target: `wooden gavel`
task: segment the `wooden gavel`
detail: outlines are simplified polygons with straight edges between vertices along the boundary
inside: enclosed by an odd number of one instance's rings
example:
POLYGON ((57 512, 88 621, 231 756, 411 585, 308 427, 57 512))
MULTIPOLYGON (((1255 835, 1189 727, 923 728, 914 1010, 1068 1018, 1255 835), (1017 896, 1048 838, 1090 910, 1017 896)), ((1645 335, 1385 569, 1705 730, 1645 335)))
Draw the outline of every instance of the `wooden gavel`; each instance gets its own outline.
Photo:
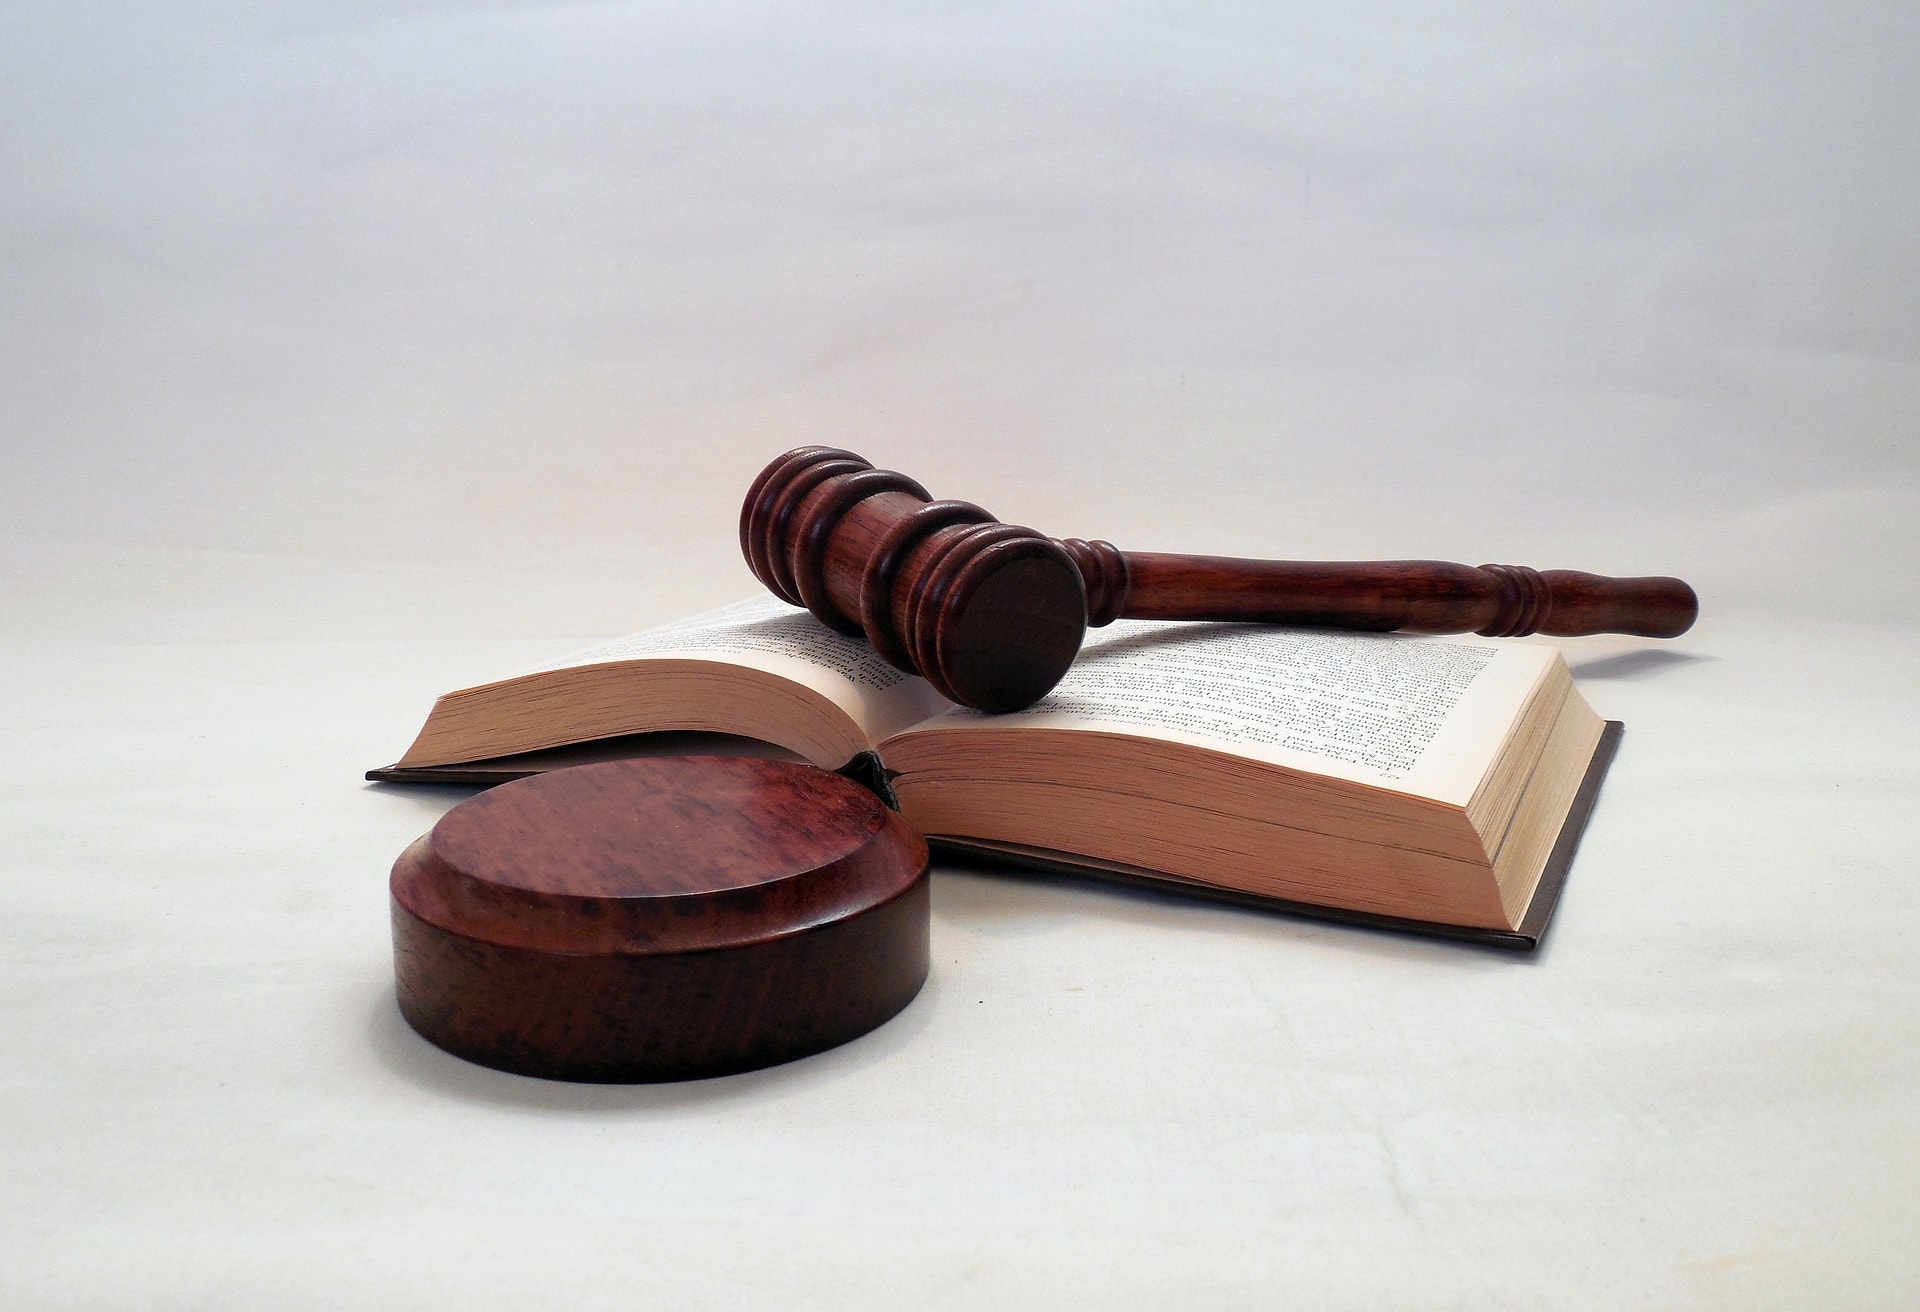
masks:
POLYGON ((971 502, 932 499, 920 484, 847 451, 811 445, 788 452, 764 468, 745 497, 740 520, 741 547, 754 574, 774 593, 842 633, 866 639, 890 664, 925 677, 953 702, 990 712, 1019 710, 1046 695, 1071 665, 1088 629, 1121 617, 1256 622, 1383 632, 1582 635, 1611 632, 1663 638, 1683 634, 1697 618, 1698 600, 1686 582, 1670 577, 1610 578, 1574 571, 1428 561, 1330 562, 1272 561, 1120 551, 1107 541, 1055 540, 1029 528, 1003 523, 971 502))

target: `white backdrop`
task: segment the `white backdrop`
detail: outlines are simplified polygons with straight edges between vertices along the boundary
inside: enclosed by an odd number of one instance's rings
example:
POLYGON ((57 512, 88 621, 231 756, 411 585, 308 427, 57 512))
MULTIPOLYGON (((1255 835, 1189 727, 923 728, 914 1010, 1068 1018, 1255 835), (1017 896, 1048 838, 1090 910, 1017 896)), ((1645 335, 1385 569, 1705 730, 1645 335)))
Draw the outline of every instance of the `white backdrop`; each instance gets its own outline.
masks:
POLYGON ((664 574, 675 552, 726 556, 725 515, 768 455, 805 441, 838 441, 1011 518, 1045 505, 1051 531, 1317 555, 1426 554, 1694 574, 1718 598, 1920 618, 1913 572, 1880 568, 1913 545, 1920 172, 1915 19, 1908 6, 1820 5, 1354 6, 876 6, 358 3, 188 4, 14 5, 0 59, 0 414, 10 535, 375 560, 600 563, 664 574))
POLYGON ((1898 1306, 1914 1297, 1915 1102, 1920 1056, 1911 892, 1920 501, 1920 18, 1905 4, 722 5, 29 0, 9 6, 0 43, 0 573, 13 854, 1 869, 17 951, 5 977, 6 1284, 21 1305, 207 1306, 329 1301, 630 1298, 637 1269, 680 1304, 1043 1301, 1443 1306, 1577 1302, 1898 1306), (383 865, 448 799, 360 790, 355 771, 394 756, 437 691, 752 590, 732 530, 740 494, 772 454, 811 441, 846 445, 1016 522, 1136 548, 1318 557, 1418 556, 1689 576, 1707 617, 1662 659, 1629 642, 1568 647, 1594 701, 1633 728, 1545 965, 1501 970, 1454 950, 1062 889, 943 875, 934 932, 948 982, 870 1047, 720 1090, 593 1096, 442 1067, 391 1019, 384 978, 383 865), (1473 1037, 1514 1017, 1549 1074, 1501 1086, 1506 1050, 1473 1037), (685 1206, 626 1213, 617 1182, 650 1163, 685 1206), (1055 976, 1115 990, 1098 1013, 1049 1011, 1055 976), (1249 1070, 1240 1055, 1286 996, 1290 1037, 1249 1070), (1012 1194, 966 1173, 968 1159, 1033 1169, 1012 1194), (1116 1054, 1134 1044, 1189 1073, 1158 1082, 1116 1054), (567 1178, 600 1210, 565 1239, 567 1178), (995 982, 1019 1022, 977 1023, 995 982), (618 1274, 581 1256, 621 1235, 618 1274), (1032 1242, 995 1248, 1002 1214, 1032 1242), (451 1154, 460 1188, 426 1185, 451 1154))

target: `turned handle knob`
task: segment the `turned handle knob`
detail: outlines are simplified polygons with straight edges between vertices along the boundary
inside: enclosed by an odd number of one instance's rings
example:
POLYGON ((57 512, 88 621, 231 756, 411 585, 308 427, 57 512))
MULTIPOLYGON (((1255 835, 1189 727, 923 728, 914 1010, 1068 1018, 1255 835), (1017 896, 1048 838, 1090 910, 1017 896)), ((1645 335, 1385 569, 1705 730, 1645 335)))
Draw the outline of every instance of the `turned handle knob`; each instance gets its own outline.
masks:
POLYGON ((1122 552, 1108 542, 1052 539, 1029 528, 1001 523, 971 502, 933 500, 918 483, 837 448, 808 447, 789 452, 765 467, 747 494, 740 518, 741 547, 752 571, 773 592, 841 632, 862 637, 897 668, 926 676, 949 700, 991 712, 1028 706, 1054 686, 1076 656, 1087 628, 1119 617, 1245 621, 1366 630, 1518 636, 1536 632, 1567 636, 1611 632, 1670 638, 1688 630, 1697 615, 1697 598, 1687 583, 1668 577, 1617 579, 1572 571, 1428 561, 1301 562, 1122 552))

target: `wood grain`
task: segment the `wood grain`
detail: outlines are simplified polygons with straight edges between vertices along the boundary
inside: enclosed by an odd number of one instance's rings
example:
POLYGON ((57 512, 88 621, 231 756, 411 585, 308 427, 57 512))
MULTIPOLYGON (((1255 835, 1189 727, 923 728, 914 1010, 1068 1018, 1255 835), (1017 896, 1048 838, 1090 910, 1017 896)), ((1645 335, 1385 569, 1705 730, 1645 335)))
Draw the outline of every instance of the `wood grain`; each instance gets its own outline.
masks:
POLYGON ((759 1067, 803 1056, 863 1034, 904 1008, 928 973, 927 845, 901 818, 852 781, 808 766, 738 757, 682 757, 619 761, 565 769, 505 784, 457 806, 397 860, 391 882, 397 992, 402 1013, 420 1034, 458 1056, 501 1069, 556 1079, 634 1082, 691 1078, 759 1067))

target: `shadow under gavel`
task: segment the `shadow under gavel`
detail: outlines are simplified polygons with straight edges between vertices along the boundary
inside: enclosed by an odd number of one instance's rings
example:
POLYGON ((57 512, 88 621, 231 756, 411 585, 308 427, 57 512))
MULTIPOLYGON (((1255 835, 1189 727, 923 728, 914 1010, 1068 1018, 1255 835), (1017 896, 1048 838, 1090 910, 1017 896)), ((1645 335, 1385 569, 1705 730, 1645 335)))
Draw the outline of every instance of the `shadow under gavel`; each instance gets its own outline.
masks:
POLYGON ((747 493, 740 519, 741 546, 752 571, 772 592, 841 632, 862 638, 895 667, 924 676, 949 700, 991 713, 1018 710, 1045 696, 1071 665, 1088 629, 1121 618, 1245 621, 1381 632, 1476 633, 1485 636, 1624 634, 1666 638, 1684 633, 1697 618, 1698 600, 1686 582, 1669 577, 1609 578, 1576 571, 1424 561, 1348 562, 1271 561, 1121 551, 1105 541, 1055 540, 1029 528, 1002 523, 971 502, 935 500, 915 481, 843 450, 814 446, 792 450, 766 466, 747 493))

